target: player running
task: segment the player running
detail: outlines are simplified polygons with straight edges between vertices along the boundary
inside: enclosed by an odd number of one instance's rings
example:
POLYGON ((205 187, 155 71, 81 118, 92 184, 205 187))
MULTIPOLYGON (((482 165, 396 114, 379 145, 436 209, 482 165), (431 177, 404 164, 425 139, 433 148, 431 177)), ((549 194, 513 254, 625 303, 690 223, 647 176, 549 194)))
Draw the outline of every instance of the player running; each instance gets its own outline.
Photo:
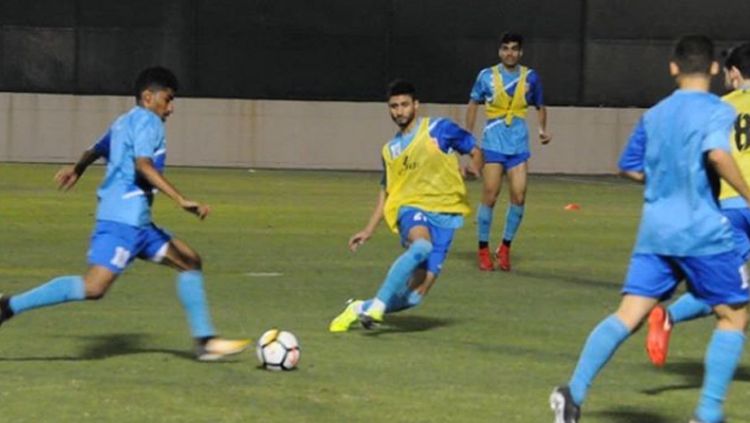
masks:
POLYGON ((543 102, 542 84, 537 72, 520 64, 520 60, 523 55, 523 36, 508 32, 501 35, 499 53, 501 64, 481 70, 472 89, 466 113, 465 125, 468 131, 473 132, 478 106, 484 103, 487 120, 483 133, 481 146, 484 162, 482 170, 483 186, 482 198, 477 210, 478 256, 479 269, 485 271, 494 270, 494 264, 489 249, 489 240, 495 204, 500 191, 504 172, 508 178, 510 203, 507 210, 503 238, 495 253, 500 270, 507 271, 511 270, 510 247, 523 218, 525 206, 529 152, 529 138, 526 116, 529 105, 536 107, 539 123, 539 138, 542 144, 550 143, 551 135, 546 131, 547 112, 543 102))
POLYGON ((750 192, 730 153, 729 135, 736 117, 734 109, 709 91, 711 76, 719 73, 719 65, 714 59, 714 42, 703 36, 686 36, 677 41, 669 66, 670 74, 676 79, 679 89, 647 111, 636 126, 618 164, 625 175, 645 183, 643 212, 636 242, 622 292, 623 296, 618 311, 602 321, 589 335, 568 385, 555 388, 549 398, 556 423, 574 423, 579 421, 580 411, 592 382, 623 342, 632 334, 658 302, 669 297, 682 279, 686 279, 690 290, 712 307, 717 316, 717 325, 707 349, 703 386, 693 422, 718 423, 724 420, 723 402, 744 348, 748 296, 747 281, 737 272, 743 260, 734 248, 731 225, 722 214, 714 198, 709 176, 713 170, 748 201, 750 192))
MULTIPOLYGON (((750 181, 750 117, 750 43, 745 43, 727 52, 724 63, 725 85, 732 91, 722 99, 733 106, 737 114, 730 140, 732 154, 738 164, 745 181, 750 181)), ((665 364, 668 352, 669 340, 673 325, 712 314, 712 307, 690 293, 685 293, 665 310, 663 306, 658 306, 650 313, 646 346, 649 357, 653 364, 660 367, 665 364)), ((750 259, 750 209, 740 194, 724 181, 722 181, 719 199, 722 212, 733 226, 735 246, 745 263, 750 259)), ((744 262, 740 271, 746 272, 744 262)))
POLYGON ((210 212, 209 206, 186 198, 163 176, 166 154, 166 144, 164 123, 174 110, 173 100, 178 87, 178 80, 170 70, 160 67, 144 69, 135 80, 136 106, 116 119, 102 139, 84 153, 75 165, 63 168, 54 176, 60 187, 67 190, 75 184, 88 166, 102 156, 108 160, 106 175, 98 190, 98 204, 95 224, 88 255, 89 268, 83 276, 61 276, 31 290, 10 296, 0 295, 0 323, 29 310, 74 301, 101 299, 118 277, 136 257, 169 266, 177 270, 177 292, 186 314, 195 345, 197 359, 203 361, 217 360, 242 351, 248 347, 250 340, 229 340, 218 337, 211 320, 204 288, 201 257, 188 244, 173 237, 152 222, 151 209, 155 190, 161 191, 186 211, 204 220, 210 212))
POLYGON ((465 185, 459 171, 458 159, 454 152, 471 155, 473 172, 481 166, 481 155, 471 134, 450 120, 442 118, 416 118, 419 105, 414 86, 409 82, 398 80, 389 85, 388 104, 391 118, 399 128, 398 134, 382 148, 384 175, 376 206, 365 228, 350 238, 348 247, 354 252, 370 238, 383 218, 392 231, 399 234, 406 251, 394 261, 383 283, 373 299, 365 301, 350 301, 344 311, 331 321, 329 328, 330 332, 346 332, 358 319, 367 330, 384 320, 384 314, 407 309, 418 305, 436 281, 451 244, 455 230, 463 225, 464 217, 469 211, 465 185))

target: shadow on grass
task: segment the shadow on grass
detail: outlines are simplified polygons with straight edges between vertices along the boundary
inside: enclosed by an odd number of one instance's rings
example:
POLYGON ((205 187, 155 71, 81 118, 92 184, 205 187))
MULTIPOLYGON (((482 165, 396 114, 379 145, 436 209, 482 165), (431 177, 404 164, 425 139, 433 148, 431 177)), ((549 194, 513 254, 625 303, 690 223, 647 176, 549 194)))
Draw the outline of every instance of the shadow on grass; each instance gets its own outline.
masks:
MULTIPOLYGON (((664 392, 681 390, 698 389, 702 386, 704 367, 703 362, 678 362, 676 363, 667 363, 663 371, 679 375, 684 379, 683 383, 661 386, 642 390, 641 392, 648 395, 658 395, 664 392)), ((736 371, 733 380, 736 381, 750 381, 750 367, 744 366, 740 366, 736 371)))
POLYGON ((148 348, 147 345, 151 337, 150 335, 139 333, 127 333, 123 334, 114 334, 90 336, 81 336, 75 337, 85 341, 86 343, 78 355, 64 356, 13 357, 0 357, 0 362, 4 361, 11 362, 38 361, 74 361, 101 360, 113 357, 137 354, 166 354, 174 356, 178 358, 193 360, 194 356, 191 350, 179 350, 156 348, 148 348))
POLYGON ((610 423, 669 423, 674 422, 674 418, 670 418, 659 414, 644 411, 625 408, 617 408, 617 409, 602 411, 586 413, 586 417, 591 416, 598 416, 604 418, 604 420, 610 423))
POLYGON ((452 319, 429 317, 425 316, 409 315, 400 316, 396 315, 389 315, 386 324, 375 330, 364 332, 368 336, 380 336, 390 334, 402 333, 419 332, 430 330, 455 324, 456 320, 452 319))

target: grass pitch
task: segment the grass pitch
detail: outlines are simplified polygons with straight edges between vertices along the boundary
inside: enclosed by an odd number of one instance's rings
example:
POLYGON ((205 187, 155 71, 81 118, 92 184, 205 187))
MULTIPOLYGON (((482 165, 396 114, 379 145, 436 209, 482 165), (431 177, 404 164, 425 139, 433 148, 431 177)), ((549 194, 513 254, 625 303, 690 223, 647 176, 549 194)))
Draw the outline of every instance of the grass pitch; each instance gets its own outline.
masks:
MULTIPOLYGON (((214 206, 214 213, 203 223, 159 197, 154 220, 202 252, 214 321, 224 336, 257 338, 265 329, 279 327, 295 332, 302 344, 300 369, 284 374, 259 371, 255 357, 247 353, 228 363, 209 364, 193 362, 186 323, 174 291, 174 274, 169 269, 137 261, 101 302, 65 305, 21 315, 0 328, 0 420, 16 422, 57 421, 158 422, 508 422, 531 423, 552 421, 546 400, 553 385, 566 381, 589 330, 615 308, 640 214, 640 187, 611 178, 531 177, 526 216, 513 249, 513 273, 481 273, 475 269, 475 228, 471 218, 457 235, 439 282, 420 307, 388 318, 388 325, 374 332, 327 333, 327 324, 349 297, 371 297, 400 250, 397 239, 383 227, 356 255, 346 249, 347 238, 365 224, 377 194, 379 175, 369 173, 170 169, 169 176, 185 194, 214 206), (564 211, 567 203, 581 204, 580 211, 564 211)), ((83 273, 101 167, 93 167, 71 193, 56 192, 51 180, 57 165, 0 164, 0 291, 23 291, 58 275, 83 273)), ((697 399, 702 375, 702 359, 713 322, 708 319, 677 327, 667 367, 658 371, 649 364, 643 348, 644 333, 635 334, 624 346, 594 384, 583 414, 588 423, 662 423, 687 421, 697 399)), ((730 393, 728 409, 730 421, 750 422, 750 369, 743 362, 730 393)), ((502 227, 507 196, 496 210, 493 242, 502 227)), ((478 200, 479 182, 470 185, 472 204, 478 200)))

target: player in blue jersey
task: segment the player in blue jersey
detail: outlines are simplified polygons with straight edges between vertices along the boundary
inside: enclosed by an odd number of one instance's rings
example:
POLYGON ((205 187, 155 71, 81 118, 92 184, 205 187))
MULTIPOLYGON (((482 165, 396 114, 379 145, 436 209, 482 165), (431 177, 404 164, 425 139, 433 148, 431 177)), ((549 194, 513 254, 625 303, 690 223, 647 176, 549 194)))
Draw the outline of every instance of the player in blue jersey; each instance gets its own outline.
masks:
MULTIPOLYGON (((750 98, 750 43, 746 43, 732 49, 725 53, 724 67, 725 85, 731 92, 722 99, 735 108, 737 115, 733 131, 730 137, 732 152, 746 181, 750 181, 750 98)), ((671 330, 675 324, 710 315, 712 311, 711 307, 688 292, 684 294, 666 309, 661 306, 656 306, 649 316, 646 346, 649 357, 653 364, 660 367, 665 364, 667 355, 671 330)), ((750 259, 750 209, 740 195, 725 184, 720 186, 719 199, 722 212, 733 225, 735 245, 744 263, 750 259)))
POLYGON ((713 174, 727 181, 747 202, 750 192, 730 152, 729 135, 736 116, 734 109, 709 91, 711 76, 718 73, 719 65, 714 59, 714 46, 709 38, 694 35, 681 38, 675 46, 669 66, 671 75, 676 79, 679 89, 646 112, 636 126, 620 159, 619 166, 626 176, 645 183, 643 212, 636 242, 622 291, 623 295, 618 310, 602 321, 589 335, 568 385, 555 388, 549 401, 555 415, 555 423, 574 423, 579 421, 580 408, 594 379, 618 348, 639 326, 655 305, 671 295, 683 277, 692 293, 712 307, 717 317, 717 325, 707 348, 703 386, 693 422, 718 423, 724 420, 723 402, 744 348, 746 326, 748 319, 746 307, 749 299, 747 281, 739 271, 742 259, 734 248, 732 227, 720 210, 712 192, 713 174))
POLYGON ((94 146, 86 151, 75 165, 63 168, 54 176, 60 187, 67 190, 74 185, 89 165, 101 157, 108 161, 106 175, 98 190, 98 208, 88 256, 89 268, 83 276, 61 276, 31 290, 10 296, 0 296, 0 323, 29 310, 68 302, 100 299, 130 263, 136 258, 152 261, 172 267, 178 271, 177 282, 178 296, 185 310, 196 348, 196 358, 202 361, 217 360, 242 351, 249 345, 249 340, 229 340, 218 337, 211 320, 204 288, 201 257, 190 246, 153 224, 151 217, 151 207, 156 190, 166 195, 186 211, 204 219, 210 212, 209 206, 190 200, 181 194, 163 175, 166 153, 166 145, 164 123, 173 111, 173 100, 178 87, 178 81, 174 74, 166 68, 155 67, 142 70, 135 82, 136 106, 116 119, 107 132, 94 146))
POLYGON ((495 204, 501 189, 503 174, 507 174, 510 203, 507 210, 502 241, 495 252, 499 268, 504 271, 510 271, 510 247, 524 214, 527 179, 527 161, 530 157, 528 128, 526 121, 527 110, 530 105, 536 107, 539 123, 539 138, 542 144, 550 143, 551 137, 546 128, 547 116, 540 77, 537 72, 520 64, 523 53, 523 36, 508 32, 501 35, 499 52, 500 64, 484 69, 480 72, 471 91, 465 119, 466 128, 471 132, 475 125, 477 110, 480 104, 484 104, 487 120, 483 131, 481 147, 484 158, 484 165, 482 170, 483 190, 477 213, 478 251, 479 270, 490 271, 495 268, 489 249, 489 242, 495 204))
POLYGON ((481 155, 471 134, 450 120, 442 118, 416 118, 419 106, 414 86, 406 81, 398 80, 389 85, 388 102, 391 118, 399 128, 398 133, 382 149, 384 176, 376 205, 365 228, 352 236, 348 243, 351 251, 355 251, 371 237, 381 220, 385 220, 391 230, 399 234, 406 251, 395 260, 375 297, 365 301, 350 301, 341 313, 330 322, 330 332, 346 332, 358 319, 366 329, 382 321, 385 314, 407 309, 418 305, 437 279, 451 244, 455 230, 463 225, 464 216, 469 212, 466 189, 460 174, 456 153, 472 155, 472 171, 478 171, 481 155))

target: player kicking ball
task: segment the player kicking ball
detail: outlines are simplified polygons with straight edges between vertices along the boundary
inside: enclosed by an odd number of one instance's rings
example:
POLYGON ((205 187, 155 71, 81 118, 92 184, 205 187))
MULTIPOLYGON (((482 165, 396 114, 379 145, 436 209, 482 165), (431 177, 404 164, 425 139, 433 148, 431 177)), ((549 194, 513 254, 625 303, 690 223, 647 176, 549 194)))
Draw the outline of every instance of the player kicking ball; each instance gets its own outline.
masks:
MULTIPOLYGON (((750 43, 746 43, 727 51, 724 61, 725 85, 731 92, 723 97, 723 100, 735 108, 737 115, 732 133, 729 138, 732 154, 738 164, 745 181, 750 181, 750 111, 750 43)), ((711 306, 690 293, 686 293, 668 307, 657 306, 650 314, 646 347, 650 359, 655 366, 660 367, 665 364, 668 352, 669 340, 673 325, 712 314, 711 306)), ((750 259, 750 209, 744 199, 726 182, 722 180, 719 198, 722 212, 733 226, 735 247, 745 263, 750 259)), ((741 271, 746 271, 743 264, 741 271)))
POLYGON ((732 228, 715 201, 710 180, 714 172, 732 186, 746 201, 750 199, 750 191, 730 153, 729 135, 736 118, 736 111, 720 98, 708 92, 712 75, 719 73, 719 65, 714 59, 714 44, 709 38, 694 35, 681 38, 676 45, 668 67, 680 88, 647 111, 636 126, 618 165, 625 175, 645 183, 643 211, 636 242, 622 291, 623 295, 618 310, 600 322, 586 340, 575 369, 567 385, 556 387, 550 397, 555 423, 575 423, 579 421, 581 409, 593 381, 620 346, 639 326, 657 304, 670 296, 680 281, 686 278, 690 291, 712 308, 717 317, 717 324, 707 348, 704 378, 699 401, 691 423, 719 423, 725 420, 723 404, 745 344, 745 329, 748 321, 747 306, 750 297, 744 277, 738 271, 743 261, 734 247, 732 228))
POLYGON ((343 312, 330 322, 330 332, 345 332, 358 320, 367 330, 384 321, 384 315, 417 306, 435 283, 449 250, 455 230, 463 225, 464 218, 469 212, 466 190, 459 168, 456 152, 470 155, 472 159, 471 171, 476 173, 481 165, 481 154, 472 135, 450 120, 441 118, 417 118, 419 103, 414 85, 406 81, 396 80, 389 85, 388 104, 391 118, 399 128, 395 137, 385 144, 382 150, 384 174, 376 205, 365 228, 351 237, 348 244, 351 251, 355 251, 371 237, 382 218, 391 230, 399 235, 406 251, 394 261, 384 281, 373 299, 350 301, 343 312))
POLYGON ((196 358, 202 361, 218 360, 247 349, 250 340, 229 340, 218 337, 211 320, 204 288, 201 257, 188 244, 173 237, 152 222, 151 209, 155 190, 162 192, 184 209, 203 220, 210 212, 209 206, 187 199, 163 176, 166 154, 166 144, 164 123, 174 110, 173 100, 179 84, 175 75, 166 68, 156 67, 143 70, 136 79, 135 86, 136 106, 116 119, 102 139, 84 153, 77 163, 60 170, 55 177, 60 187, 67 190, 73 186, 91 163, 102 157, 108 160, 106 174, 98 190, 98 208, 88 256, 89 267, 85 275, 61 276, 31 290, 10 296, 0 295, 0 323, 30 310, 74 301, 95 300, 102 298, 118 277, 136 257, 169 266, 177 270, 177 294, 185 310, 195 344, 196 358))

